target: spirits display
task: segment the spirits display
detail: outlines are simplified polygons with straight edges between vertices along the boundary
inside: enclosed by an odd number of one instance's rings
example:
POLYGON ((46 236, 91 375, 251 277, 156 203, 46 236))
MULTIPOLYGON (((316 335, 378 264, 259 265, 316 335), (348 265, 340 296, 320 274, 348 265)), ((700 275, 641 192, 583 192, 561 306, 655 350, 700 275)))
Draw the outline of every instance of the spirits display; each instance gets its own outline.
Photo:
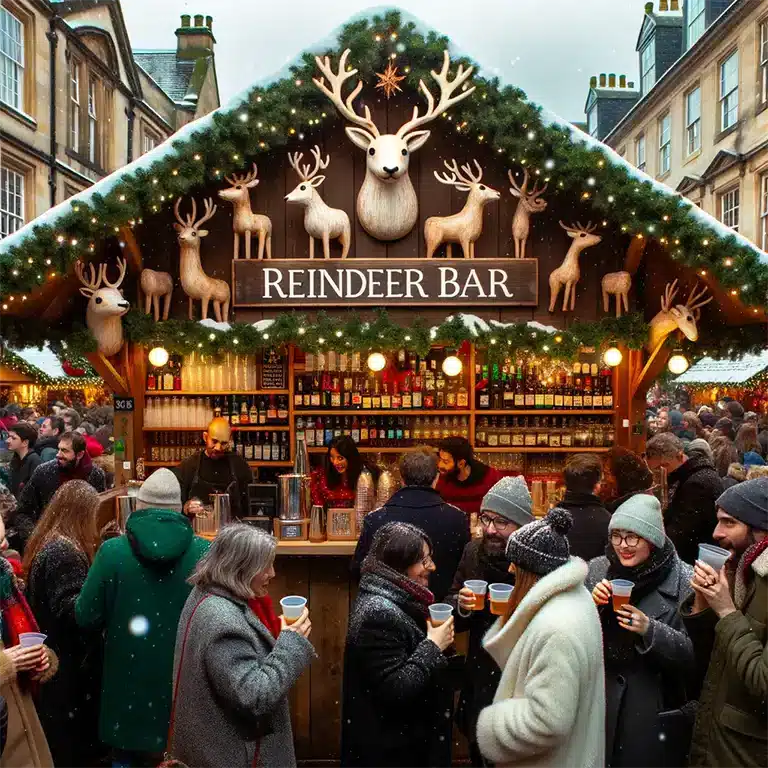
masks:
POLYGON ((608 448, 614 444, 615 432, 611 417, 525 416, 482 416, 477 419, 475 430, 475 447, 508 448, 512 451, 521 448, 537 448, 545 450, 549 448, 608 448))
POLYGON ((288 396, 239 396, 231 395, 208 397, 148 397, 145 404, 144 425, 148 428, 205 428, 214 416, 223 416, 234 426, 285 426, 289 425, 288 396))

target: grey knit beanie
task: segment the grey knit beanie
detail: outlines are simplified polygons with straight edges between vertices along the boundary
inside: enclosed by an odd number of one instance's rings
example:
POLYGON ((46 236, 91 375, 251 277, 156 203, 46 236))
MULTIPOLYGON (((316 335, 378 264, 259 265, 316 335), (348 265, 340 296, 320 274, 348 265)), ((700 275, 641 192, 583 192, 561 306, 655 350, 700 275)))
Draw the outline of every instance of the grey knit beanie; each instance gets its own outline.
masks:
POLYGON ((723 509, 727 514, 752 528, 768 531, 768 477, 760 477, 737 484, 726 490, 716 501, 717 507, 723 509))
POLYGON ((617 529, 632 532, 646 540, 658 548, 663 548, 666 540, 660 502, 651 494, 639 493, 632 496, 617 508, 613 514, 609 523, 609 532, 617 529))
POLYGON ((697 438, 689 442, 685 448, 685 452, 689 457, 696 453, 706 456, 710 461, 714 460, 712 448, 707 441, 701 438, 697 438))
POLYGON ((571 513, 562 508, 556 507, 549 511, 544 519, 529 523, 511 534, 507 542, 506 557, 515 566, 541 576, 545 576, 568 562, 570 555, 569 545, 566 535, 574 522, 571 513))
POLYGON ((481 512, 486 510, 495 513, 508 520, 522 526, 534 521, 534 517, 532 513, 532 499, 525 480, 522 476, 504 476, 486 493, 481 504, 481 512))
POLYGON ((157 470, 144 482, 139 490, 137 500, 137 509, 146 508, 168 509, 181 512, 182 508, 181 491, 179 482, 175 474, 168 469, 162 468, 157 470))

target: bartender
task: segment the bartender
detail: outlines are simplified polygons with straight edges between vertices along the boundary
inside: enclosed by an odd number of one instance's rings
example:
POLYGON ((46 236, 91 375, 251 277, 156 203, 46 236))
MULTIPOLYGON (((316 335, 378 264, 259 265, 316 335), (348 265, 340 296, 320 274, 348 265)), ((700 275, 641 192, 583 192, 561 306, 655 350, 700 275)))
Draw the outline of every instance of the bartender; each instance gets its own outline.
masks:
POLYGON ((251 469, 242 457, 230 451, 231 443, 231 430, 227 419, 217 417, 212 420, 203 434, 205 445, 204 449, 182 461, 176 472, 179 480, 184 513, 191 516, 200 511, 200 506, 209 502, 210 495, 214 493, 227 493, 230 498, 232 517, 237 519, 248 514, 248 485, 254 481, 251 469))
POLYGON ((333 439, 328 448, 324 466, 313 471, 311 475, 311 493, 312 503, 326 507, 354 507, 357 481, 364 467, 363 459, 353 439, 348 435, 343 435, 333 439))

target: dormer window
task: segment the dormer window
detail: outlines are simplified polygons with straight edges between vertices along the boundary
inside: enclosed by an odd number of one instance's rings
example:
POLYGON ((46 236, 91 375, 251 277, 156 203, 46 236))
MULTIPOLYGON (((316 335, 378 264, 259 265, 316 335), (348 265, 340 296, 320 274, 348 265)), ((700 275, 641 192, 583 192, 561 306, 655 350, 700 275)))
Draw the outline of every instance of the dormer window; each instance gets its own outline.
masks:
POLYGON ((587 126, 589 135, 596 138, 598 137, 598 110, 597 103, 594 103, 587 112, 587 126))
POLYGON ((655 65, 656 61, 655 38, 652 37, 641 52, 641 93, 644 97, 655 83, 655 65))
POLYGON ((687 11, 688 15, 687 38, 687 48, 692 47, 704 33, 706 27, 705 18, 706 3, 705 0, 688 0, 688 6, 687 11))

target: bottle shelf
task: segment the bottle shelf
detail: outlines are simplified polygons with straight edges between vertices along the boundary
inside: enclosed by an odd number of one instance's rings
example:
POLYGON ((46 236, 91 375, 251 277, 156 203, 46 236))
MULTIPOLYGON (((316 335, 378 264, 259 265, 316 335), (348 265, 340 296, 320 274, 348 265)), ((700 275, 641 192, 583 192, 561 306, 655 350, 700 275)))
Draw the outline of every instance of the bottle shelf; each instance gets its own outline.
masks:
MULTIPOLYGON (((290 425, 232 425, 232 432, 257 431, 290 431, 290 425)), ((207 426, 195 427, 149 427, 145 426, 141 429, 145 432, 156 432, 160 431, 177 432, 200 432, 205 430, 207 426)))
POLYGON ((271 395, 282 396, 286 396, 290 394, 289 389, 281 389, 277 390, 247 390, 201 391, 151 390, 145 391, 145 396, 225 396, 229 397, 230 395, 239 396, 266 396, 271 395))
POLYGON ((575 453, 605 453, 611 450, 611 447, 550 447, 546 446, 528 447, 503 447, 474 447, 475 453, 575 453))
MULTIPOLYGON (((430 447, 429 444, 421 444, 417 446, 385 447, 361 446, 357 446, 358 452, 373 454, 379 453, 388 454, 394 454, 412 452, 425 447, 430 447)), ((328 447, 308 447, 307 449, 309 454, 324 454, 328 452, 328 447)))
POLYGON ((408 415, 419 416, 470 416, 473 412, 469 409, 444 409, 440 410, 432 409, 427 410, 423 409, 401 409, 393 410, 353 409, 348 409, 316 410, 293 409, 293 417, 306 416, 345 416, 349 415, 372 416, 404 416, 408 415))
POLYGON ((532 410, 510 409, 478 409, 474 412, 476 416, 540 416, 611 416, 616 413, 615 409, 538 409, 532 410))
MULTIPOLYGON (((293 467, 293 461, 248 461, 248 465, 253 468, 272 467, 293 467)), ((173 467, 178 466, 182 463, 179 461, 150 461, 152 460, 144 462, 145 467, 173 467)))

